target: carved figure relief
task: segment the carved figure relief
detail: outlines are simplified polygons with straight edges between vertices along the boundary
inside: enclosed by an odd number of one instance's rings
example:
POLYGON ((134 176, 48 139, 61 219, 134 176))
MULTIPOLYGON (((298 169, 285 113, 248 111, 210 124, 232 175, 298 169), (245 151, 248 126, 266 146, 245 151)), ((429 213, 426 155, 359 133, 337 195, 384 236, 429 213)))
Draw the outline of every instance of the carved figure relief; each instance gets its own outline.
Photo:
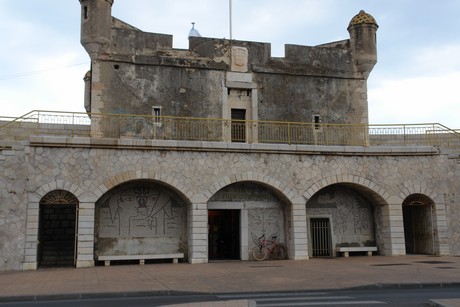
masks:
MULTIPOLYGON (((280 209, 256 208, 248 211, 249 223, 249 230, 251 234, 252 242, 256 245, 258 244, 260 236, 265 235, 267 239, 273 235, 277 235, 281 234, 283 217, 280 209)), ((278 239, 282 241, 283 240, 279 236, 278 239)))
POLYGON ((168 194, 160 190, 154 189, 147 186, 140 186, 132 189, 127 189, 114 194, 101 204, 99 218, 99 237, 103 238, 118 237, 151 237, 180 236, 182 231, 182 223, 185 213, 185 208, 179 204, 168 194))
POLYGON ((327 214, 332 216, 334 231, 336 235, 347 234, 373 234, 373 217, 371 207, 367 204, 355 193, 347 189, 339 188, 334 189, 329 189, 320 193, 312 203, 307 206, 307 214, 312 213, 327 214))

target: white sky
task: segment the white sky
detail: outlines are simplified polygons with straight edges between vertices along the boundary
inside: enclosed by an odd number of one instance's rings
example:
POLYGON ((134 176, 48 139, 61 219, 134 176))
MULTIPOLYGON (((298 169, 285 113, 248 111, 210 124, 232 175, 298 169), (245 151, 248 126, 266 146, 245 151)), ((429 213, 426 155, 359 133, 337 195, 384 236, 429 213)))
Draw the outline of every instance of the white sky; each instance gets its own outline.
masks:
MULTIPOLYGON (((380 26, 377 33, 378 49, 378 62, 368 80, 370 123, 425 123, 437 122, 452 128, 460 128, 460 0, 282 0, 233 0, 233 39, 272 43, 272 56, 284 56, 284 44, 315 45, 350 38, 346 29, 351 18, 362 9, 374 16, 380 26)), ((84 112, 83 103, 83 76, 89 68, 89 58, 80 44, 80 5, 78 0, 0 0, 0 116, 19 116, 33 110, 55 110, 84 112)), ((115 0, 112 15, 145 31, 174 35, 174 48, 188 48, 187 36, 193 20, 203 37, 229 38, 229 0, 115 0)))

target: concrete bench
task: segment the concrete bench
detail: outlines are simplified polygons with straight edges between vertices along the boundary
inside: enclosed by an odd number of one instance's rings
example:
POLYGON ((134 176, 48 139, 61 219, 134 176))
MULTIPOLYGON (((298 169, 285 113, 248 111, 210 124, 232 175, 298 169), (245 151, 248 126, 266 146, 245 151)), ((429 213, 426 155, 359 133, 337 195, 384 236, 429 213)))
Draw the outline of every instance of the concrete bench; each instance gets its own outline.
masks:
POLYGON ((141 265, 145 264, 145 260, 150 259, 172 259, 174 263, 178 263, 178 259, 180 258, 184 258, 184 254, 182 253, 175 253, 173 254, 163 254, 141 255, 108 255, 98 256, 98 260, 100 261, 104 261, 105 266, 109 266, 110 265, 110 261, 123 260, 139 260, 139 264, 141 265))
POLYGON ((345 257, 349 257, 349 253, 352 252, 367 252, 368 257, 369 256, 372 256, 372 252, 377 251, 377 247, 361 246, 363 247, 338 247, 337 251, 340 253, 343 253, 344 258, 345 257))

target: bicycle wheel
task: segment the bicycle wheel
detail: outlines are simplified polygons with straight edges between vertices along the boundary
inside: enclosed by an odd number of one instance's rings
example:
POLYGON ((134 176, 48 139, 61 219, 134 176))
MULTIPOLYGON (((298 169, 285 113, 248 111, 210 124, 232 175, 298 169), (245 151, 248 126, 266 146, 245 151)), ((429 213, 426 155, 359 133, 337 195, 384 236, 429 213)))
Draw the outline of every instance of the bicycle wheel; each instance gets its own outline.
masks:
POLYGON ((267 251, 265 247, 263 246, 255 246, 252 251, 253 255, 254 258, 259 261, 265 260, 267 256, 267 251))
POLYGON ((273 251, 273 255, 275 259, 283 260, 286 259, 287 255, 287 249, 285 245, 283 244, 277 244, 274 249, 273 251))

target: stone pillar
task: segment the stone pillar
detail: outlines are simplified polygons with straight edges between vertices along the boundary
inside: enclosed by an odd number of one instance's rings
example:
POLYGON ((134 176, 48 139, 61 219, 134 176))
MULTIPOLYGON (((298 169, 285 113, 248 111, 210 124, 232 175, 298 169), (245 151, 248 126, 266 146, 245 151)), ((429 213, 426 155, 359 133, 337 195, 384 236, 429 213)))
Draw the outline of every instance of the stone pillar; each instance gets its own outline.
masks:
POLYGON ((204 263, 208 263, 208 212, 206 203, 194 203, 189 207, 188 222, 188 230, 189 236, 188 245, 188 260, 190 264, 204 263))
POLYGON ((448 234, 447 220, 446 211, 446 207, 444 203, 438 203, 437 201, 434 207, 435 212, 434 216, 435 216, 434 226, 435 232, 434 231, 435 239, 435 243, 436 253, 440 255, 450 255, 449 241, 448 234))
POLYGON ((288 248, 289 258, 293 260, 308 260, 308 245, 307 232, 306 209, 306 202, 302 199, 297 201, 292 204, 291 215, 291 239, 288 248))
POLYGON ((83 202, 79 204, 78 212, 77 241, 77 253, 76 267, 94 267, 94 228, 95 222, 95 203, 91 202, 85 203, 83 202))
POLYGON ((398 202, 399 199, 391 201, 388 205, 383 208, 383 212, 382 216, 383 220, 382 231, 382 235, 384 246, 384 250, 379 252, 383 255, 392 256, 406 255, 405 245, 404 230, 402 207, 402 202, 398 202))
POLYGON ((22 268, 24 270, 36 270, 38 266, 37 257, 38 244, 39 214, 39 198, 34 194, 29 197, 29 201, 27 210, 26 235, 24 257, 22 268))
POLYGON ((240 219, 240 243, 241 241, 240 258, 242 260, 249 260, 249 240, 248 242, 249 234, 249 221, 248 210, 241 210, 240 219))

